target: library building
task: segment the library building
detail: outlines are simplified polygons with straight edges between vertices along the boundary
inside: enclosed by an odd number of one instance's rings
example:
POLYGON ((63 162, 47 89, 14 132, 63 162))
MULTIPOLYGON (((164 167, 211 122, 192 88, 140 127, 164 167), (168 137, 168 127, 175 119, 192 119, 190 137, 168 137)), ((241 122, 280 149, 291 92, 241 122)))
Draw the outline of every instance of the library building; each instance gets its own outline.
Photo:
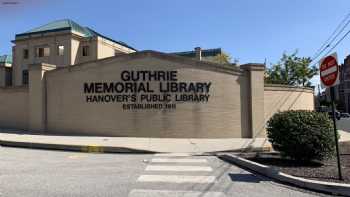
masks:
POLYGON ((187 138, 242 138, 265 137, 265 123, 275 112, 293 109, 314 110, 314 94, 312 89, 306 88, 264 84, 265 64, 251 63, 241 65, 235 64, 223 64, 216 61, 218 56, 222 55, 222 48, 204 49, 198 47, 188 51, 167 53, 150 50, 140 51, 123 42, 115 40, 103 35, 88 27, 82 26, 72 20, 66 19, 51 22, 45 25, 14 35, 12 54, 0 56, 0 128, 8 128, 49 134, 124 137, 187 138))

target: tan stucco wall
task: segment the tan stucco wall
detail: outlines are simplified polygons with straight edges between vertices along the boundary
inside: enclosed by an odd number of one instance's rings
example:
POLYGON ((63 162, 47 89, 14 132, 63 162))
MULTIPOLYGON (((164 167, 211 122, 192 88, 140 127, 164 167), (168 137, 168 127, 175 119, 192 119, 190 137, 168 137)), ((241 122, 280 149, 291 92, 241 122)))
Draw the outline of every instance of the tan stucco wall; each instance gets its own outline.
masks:
POLYGON ((71 43, 72 35, 68 32, 64 32, 57 33, 48 33, 44 36, 39 36, 25 37, 14 41, 15 45, 13 48, 13 81, 16 86, 22 85, 22 70, 28 69, 28 65, 36 63, 43 62, 57 65, 57 67, 71 65, 70 53, 71 49, 71 43), (46 57, 35 57, 35 49, 40 46, 50 46, 50 56, 46 57), (65 49, 64 56, 57 56, 57 45, 64 45, 65 49), (29 59, 23 59, 23 50, 28 48, 29 52, 29 59))
MULTIPOLYGON (((43 63, 29 65, 29 87, 0 88, 0 127, 6 127, 51 133, 75 135, 116 136, 141 137, 216 138, 240 138, 265 137, 265 131, 264 126, 269 117, 278 111, 293 109, 306 109, 313 110, 314 106, 313 91, 307 88, 300 88, 277 85, 263 85, 264 64, 248 64, 238 67, 229 67, 152 51, 144 51, 103 59, 66 67, 59 67, 43 63), (176 102, 176 109, 147 109, 127 110, 123 109, 122 105, 129 102, 86 102, 86 96, 91 94, 84 93, 84 83, 99 82, 121 82, 121 71, 177 71, 177 82, 211 82, 209 102, 176 102)), ((153 94, 159 94, 158 89, 159 81, 147 81, 155 91, 153 94)), ((105 93, 115 95, 118 93, 105 93)), ((76 47, 78 51, 80 47, 76 47)))
POLYGON ((5 87, 5 82, 6 82, 5 78, 6 74, 6 72, 5 68, 6 70, 5 66, 0 65, 0 87, 5 87))
POLYGON ((115 55, 115 48, 114 50, 113 45, 109 45, 107 41, 104 40, 106 39, 103 39, 99 37, 98 36, 97 51, 97 55, 98 59, 100 59, 113 56, 115 55))
POLYGON ((78 45, 77 50, 78 48, 76 55, 75 60, 73 65, 90 61, 97 60, 97 39, 90 39, 92 40, 87 39, 85 40, 80 40, 77 42, 75 42, 75 45, 78 45), (89 46, 89 55, 87 56, 83 56, 82 49, 83 51, 83 46, 89 46))
POLYGON ((97 37, 97 59, 100 59, 113 56, 117 53, 120 54, 126 53, 130 53, 135 52, 135 51, 121 45, 110 41, 101 37, 97 37))
POLYGON ((121 60, 119 61, 113 59, 81 66, 75 66, 68 69, 63 69, 52 71, 46 73, 47 87, 47 120, 48 130, 58 133, 115 136, 158 137, 185 137, 208 138, 241 137, 242 131, 247 129, 242 127, 241 110, 240 84, 243 80, 240 74, 233 74, 197 68, 198 66, 159 59, 151 57, 126 61, 121 60), (209 101, 208 103, 178 103, 176 109, 172 110, 160 110, 154 109, 148 110, 128 111, 124 111, 121 104, 117 103, 86 103, 83 91, 83 86, 84 82, 107 82, 120 81, 120 73, 124 70, 178 70, 178 80, 188 82, 212 82, 209 101))
POLYGON ((259 137, 265 137, 265 131, 264 110, 264 71, 265 69, 260 67, 256 68, 253 66, 249 69, 250 74, 249 79, 250 83, 249 88, 250 86, 250 92, 248 96, 248 97, 250 101, 250 105, 248 109, 251 120, 251 128, 252 132, 250 137, 254 138, 259 137))
POLYGON ((0 88, 0 127, 3 128, 27 129, 28 123, 28 86, 22 86, 20 87, 12 87, 0 88))
POLYGON ((78 53, 78 52, 82 52, 78 49, 80 49, 80 41, 76 39, 71 39, 70 43, 71 45, 71 51, 68 55, 70 60, 70 64, 68 65, 74 65, 78 63, 78 57, 77 59, 78 53))
POLYGON ((301 109, 306 110, 314 110, 314 94, 312 89, 308 88, 303 88, 291 87, 279 85, 265 85, 264 98, 264 106, 265 122, 275 113, 279 111, 292 110, 297 110, 301 109))
POLYGON ((13 47, 13 83, 17 86, 22 84, 22 70, 26 70, 30 64, 42 63, 46 63, 54 65, 58 67, 68 66, 86 62, 104 58, 114 56, 115 54, 115 50, 120 51, 120 53, 130 53, 135 51, 98 36, 95 38, 85 38, 77 36, 79 33, 75 32, 73 35, 70 31, 61 31, 59 32, 53 32, 36 35, 18 37, 13 41, 15 45, 13 47), (35 49, 40 46, 50 46, 50 56, 46 57, 35 57, 35 49), (90 46, 89 56, 82 56, 82 46, 90 46), (58 56, 57 47, 59 45, 64 45, 64 56, 58 56), (23 56, 23 49, 29 49, 29 58, 24 60, 23 56))

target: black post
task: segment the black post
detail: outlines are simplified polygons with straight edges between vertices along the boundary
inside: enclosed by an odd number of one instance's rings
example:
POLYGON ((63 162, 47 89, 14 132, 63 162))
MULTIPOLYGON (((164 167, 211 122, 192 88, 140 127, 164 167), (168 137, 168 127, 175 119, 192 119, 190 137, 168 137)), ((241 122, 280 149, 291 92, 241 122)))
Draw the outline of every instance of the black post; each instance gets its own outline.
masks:
POLYGON ((332 115, 334 130, 334 134, 336 146, 337 162, 338 168, 338 172, 339 180, 343 180, 341 170, 340 159, 338 143, 337 130, 336 125, 335 108, 334 99, 335 101, 335 96, 334 87, 330 87, 331 98, 332 108, 332 115))

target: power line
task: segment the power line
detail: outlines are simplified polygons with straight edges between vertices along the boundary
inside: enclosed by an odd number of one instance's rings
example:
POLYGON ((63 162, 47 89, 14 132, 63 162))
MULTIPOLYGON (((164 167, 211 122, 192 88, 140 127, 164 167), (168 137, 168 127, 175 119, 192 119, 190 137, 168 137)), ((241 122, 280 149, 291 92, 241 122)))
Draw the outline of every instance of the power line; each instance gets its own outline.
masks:
MULTIPOLYGON (((343 36, 344 37, 340 37, 342 38, 338 40, 334 46, 333 44, 333 47, 329 50, 327 52, 324 56, 328 55, 332 50, 340 44, 340 42, 344 40, 346 36, 350 33, 350 30, 346 32, 343 36)), ((314 66, 318 63, 317 62, 312 65, 313 66, 314 66)))
POLYGON ((327 50, 329 51, 325 54, 328 55, 341 41, 350 33, 350 29, 349 32, 348 30, 346 34, 344 34, 344 36, 339 40, 338 41, 330 50, 327 50))
MULTIPOLYGON (((328 46, 327 44, 331 39, 336 32, 338 31, 342 24, 343 23, 347 20, 348 17, 350 17, 350 13, 348 13, 338 25, 336 28, 331 34, 328 38, 315 53, 313 56, 314 57, 321 51, 323 47, 328 46)), ((312 59, 314 59, 313 57, 312 59)))
MULTIPOLYGON (((346 23, 336 35, 318 54, 312 58, 312 62, 313 61, 319 57, 329 46, 330 48, 330 46, 335 40, 344 30, 348 25, 349 25, 350 21, 349 19, 346 23)), ((347 15, 350 16, 350 13, 347 15)))

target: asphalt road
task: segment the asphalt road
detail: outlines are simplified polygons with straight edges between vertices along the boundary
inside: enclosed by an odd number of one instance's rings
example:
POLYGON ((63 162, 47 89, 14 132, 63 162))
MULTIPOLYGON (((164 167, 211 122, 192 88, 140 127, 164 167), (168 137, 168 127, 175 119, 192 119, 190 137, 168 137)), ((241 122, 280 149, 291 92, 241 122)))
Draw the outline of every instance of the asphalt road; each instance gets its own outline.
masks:
POLYGON ((252 197, 257 196, 319 196, 320 194, 306 191, 276 183, 266 178, 252 174, 242 169, 227 163, 213 156, 160 155, 150 154, 101 154, 55 151, 38 150, 0 147, 0 197, 18 197, 77 196, 105 196, 122 197, 126 196, 135 197, 175 197, 185 196, 190 197, 205 197, 246 196, 252 197))
POLYGON ((341 119, 336 121, 337 125, 337 129, 339 129, 345 131, 350 132, 350 118, 341 118, 341 119))

